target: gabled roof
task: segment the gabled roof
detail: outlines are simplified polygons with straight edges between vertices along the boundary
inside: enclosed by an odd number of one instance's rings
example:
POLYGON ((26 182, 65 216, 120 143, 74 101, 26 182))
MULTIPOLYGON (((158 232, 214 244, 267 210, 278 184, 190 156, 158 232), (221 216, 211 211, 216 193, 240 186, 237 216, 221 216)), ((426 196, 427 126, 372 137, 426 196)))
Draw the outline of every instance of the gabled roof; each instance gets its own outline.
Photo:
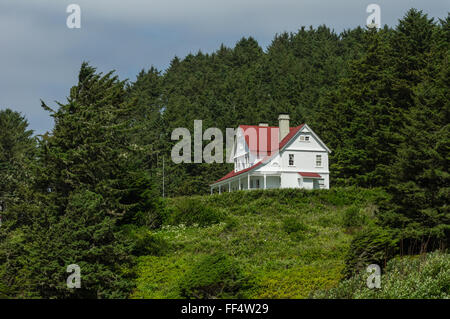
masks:
MULTIPOLYGON (((267 161, 272 155, 276 155, 277 152, 273 153, 270 147, 270 143, 269 132, 268 135, 268 147, 267 152, 268 150, 268 155, 260 161, 248 168, 235 172, 234 169, 230 172, 220 179, 211 184, 211 185, 231 178, 242 174, 252 170, 260 166, 263 162, 267 162, 267 161)), ((281 151, 286 145, 297 133, 304 125, 303 123, 302 125, 295 127, 291 127, 289 133, 283 139, 279 144, 279 151, 281 151)), ((254 126, 246 125, 238 126, 244 130, 244 131, 250 127, 255 128, 259 138, 260 128, 271 128, 269 127, 254 126)), ((246 135, 246 144, 248 145, 248 140, 246 135)), ((259 145, 257 149, 253 151, 259 151, 259 145)), ((271 127, 277 129, 279 127, 271 127)), ((271 130, 266 130, 269 131, 271 130)))
MULTIPOLYGON (((279 139, 279 127, 275 127, 251 125, 242 125, 238 126, 243 130, 245 140, 250 152, 255 154, 259 154, 263 153, 271 157, 272 151, 276 151, 278 150, 272 150, 272 145, 271 141, 273 137, 277 142, 279 139), (256 143, 249 143, 250 136, 245 134, 245 132, 250 129, 255 129, 257 137, 256 145, 252 145, 256 143), (260 141, 265 141, 266 143, 261 145, 260 141)), ((290 127, 290 130, 288 134, 280 143, 278 147, 279 151, 283 146, 285 146, 290 139, 305 125, 303 124, 296 127, 290 127)))

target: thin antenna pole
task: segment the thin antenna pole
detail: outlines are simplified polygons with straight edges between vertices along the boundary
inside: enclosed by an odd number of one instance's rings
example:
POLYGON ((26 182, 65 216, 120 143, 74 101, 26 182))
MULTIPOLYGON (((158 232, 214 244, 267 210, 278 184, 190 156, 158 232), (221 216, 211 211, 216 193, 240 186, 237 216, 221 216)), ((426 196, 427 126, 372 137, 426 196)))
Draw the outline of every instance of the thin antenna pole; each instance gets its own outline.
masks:
POLYGON ((162 187, 163 185, 163 199, 165 196, 165 173, 164 168, 165 170, 164 163, 164 154, 162 158, 163 166, 163 179, 162 183, 163 181, 162 187))

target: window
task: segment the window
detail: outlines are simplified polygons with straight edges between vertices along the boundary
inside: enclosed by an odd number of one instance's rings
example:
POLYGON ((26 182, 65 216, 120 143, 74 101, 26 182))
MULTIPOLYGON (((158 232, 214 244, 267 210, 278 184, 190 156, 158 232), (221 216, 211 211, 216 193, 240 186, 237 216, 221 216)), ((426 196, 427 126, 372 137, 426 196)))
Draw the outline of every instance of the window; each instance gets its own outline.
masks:
POLYGON ((309 142, 310 140, 310 136, 306 135, 301 135, 300 137, 300 141, 303 142, 309 142))
POLYGON ((294 154, 289 154, 289 166, 294 166, 294 154))
POLYGON ((322 155, 316 155, 316 167, 322 167, 322 155))
POLYGON ((245 163, 248 167, 249 161, 249 156, 247 153, 245 156, 245 163))
POLYGON ((258 178, 256 181, 256 188, 258 188, 259 190, 260 186, 260 182, 258 178))

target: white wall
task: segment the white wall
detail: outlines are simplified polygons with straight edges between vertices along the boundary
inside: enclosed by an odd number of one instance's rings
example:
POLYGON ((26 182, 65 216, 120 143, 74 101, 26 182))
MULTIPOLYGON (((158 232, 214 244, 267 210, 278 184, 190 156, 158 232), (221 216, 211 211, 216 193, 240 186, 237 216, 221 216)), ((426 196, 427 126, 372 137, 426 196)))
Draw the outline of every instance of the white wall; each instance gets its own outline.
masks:
POLYGON ((321 151, 311 151, 288 150, 283 151, 281 160, 282 166, 283 171, 301 172, 328 172, 328 156, 327 152, 321 151), (322 155, 322 166, 316 166, 316 155, 322 155), (289 165, 289 157, 290 153, 294 155, 294 165, 292 166, 289 165))
POLYGON ((280 188, 280 177, 278 176, 266 176, 267 186, 267 188, 271 189, 272 188, 280 188))
POLYGON ((294 172, 290 173, 286 172, 282 172, 284 173, 281 173, 281 188, 299 188, 298 179, 300 176, 298 173, 294 172))

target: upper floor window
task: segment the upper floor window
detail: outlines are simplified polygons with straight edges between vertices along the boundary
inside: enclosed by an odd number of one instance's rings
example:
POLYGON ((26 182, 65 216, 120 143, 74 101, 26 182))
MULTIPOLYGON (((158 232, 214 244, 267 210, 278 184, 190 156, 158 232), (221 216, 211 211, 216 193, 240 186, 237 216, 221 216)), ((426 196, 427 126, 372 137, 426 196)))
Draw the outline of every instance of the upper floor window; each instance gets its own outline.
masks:
POLYGON ((303 142, 309 142, 310 140, 310 136, 306 135, 301 135, 300 137, 300 141, 303 142))
POLYGON ((245 164, 247 164, 248 166, 249 162, 249 154, 246 154, 245 157, 245 164))
POLYGON ((322 167, 322 155, 316 155, 316 167, 322 167))
POLYGON ((289 154, 289 166, 294 166, 294 154, 289 154))

